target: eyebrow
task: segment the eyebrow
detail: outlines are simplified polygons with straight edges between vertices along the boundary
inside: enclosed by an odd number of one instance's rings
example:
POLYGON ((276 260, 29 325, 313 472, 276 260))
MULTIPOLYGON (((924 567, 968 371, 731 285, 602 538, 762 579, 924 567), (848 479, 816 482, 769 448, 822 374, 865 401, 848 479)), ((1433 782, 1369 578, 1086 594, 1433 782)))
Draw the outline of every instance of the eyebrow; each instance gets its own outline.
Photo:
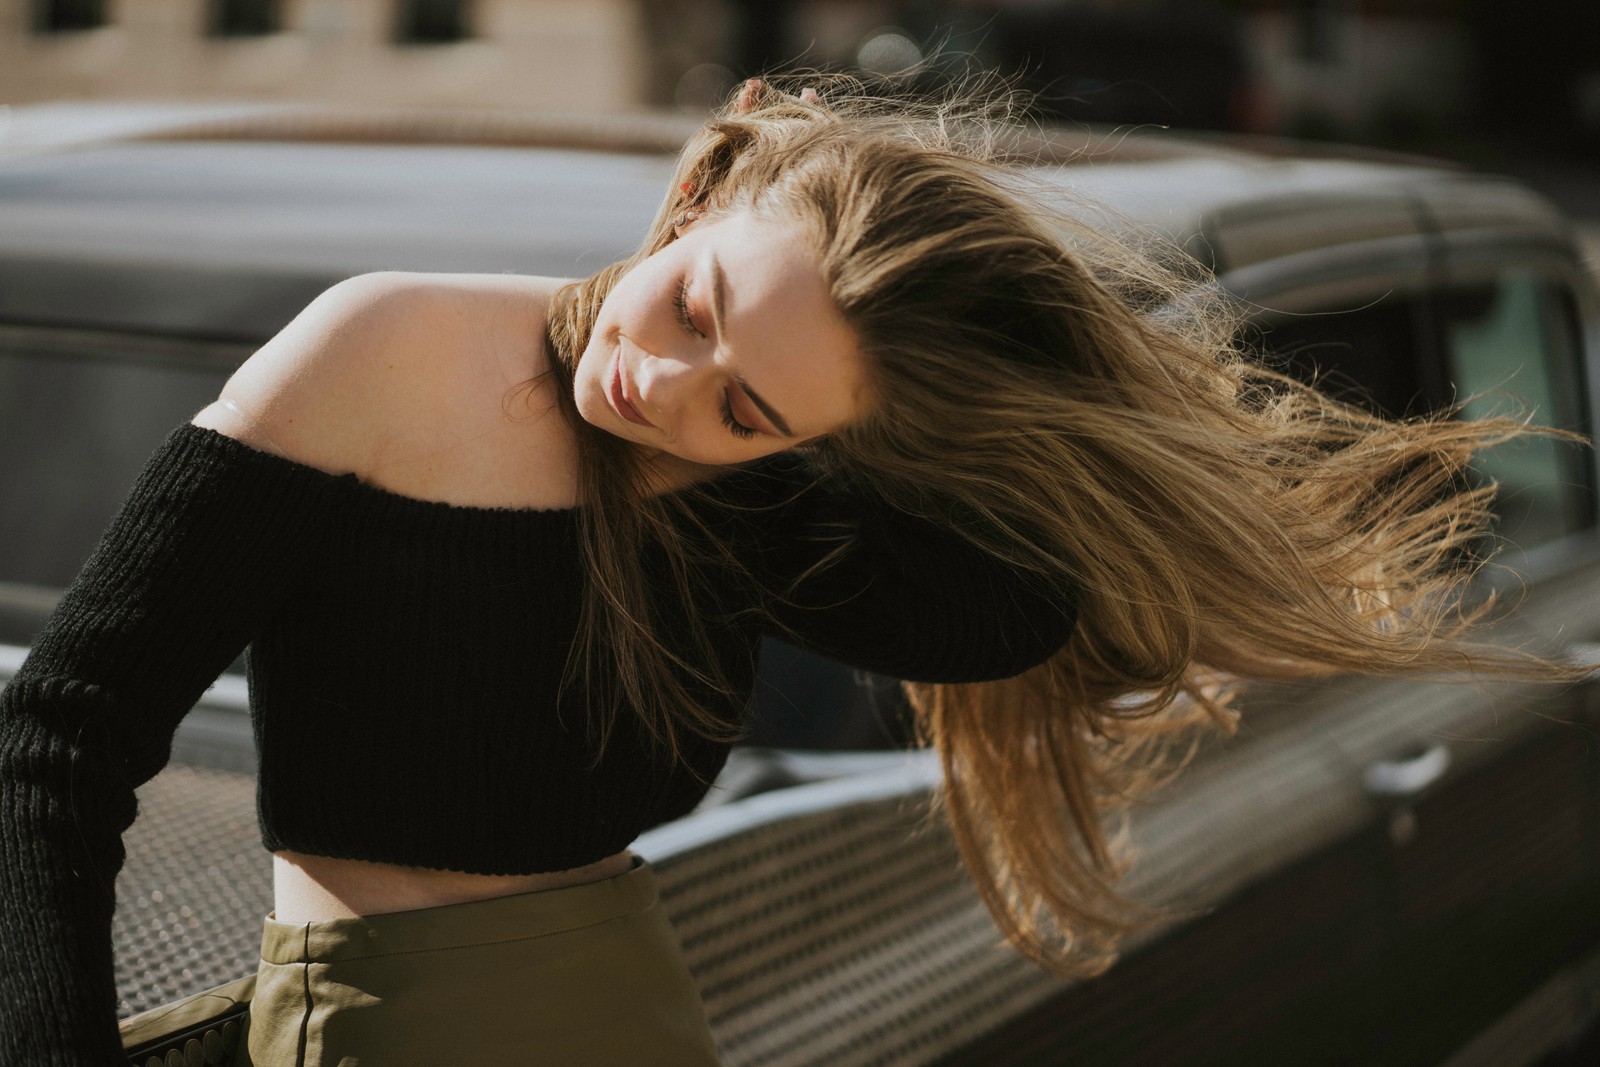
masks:
MULTIPOLYGON (((725 275, 716 257, 710 257, 710 270, 712 281, 711 299, 713 323, 719 338, 723 333, 722 325, 725 297, 725 275)), ((759 410, 784 436, 792 438, 796 436, 786 421, 777 410, 750 387, 743 379, 736 376, 734 380, 744 393, 759 410)))
POLYGON ((781 415, 767 402, 751 389, 742 378, 735 377, 735 381, 750 400, 762 413, 784 436, 792 438, 796 436, 781 415))

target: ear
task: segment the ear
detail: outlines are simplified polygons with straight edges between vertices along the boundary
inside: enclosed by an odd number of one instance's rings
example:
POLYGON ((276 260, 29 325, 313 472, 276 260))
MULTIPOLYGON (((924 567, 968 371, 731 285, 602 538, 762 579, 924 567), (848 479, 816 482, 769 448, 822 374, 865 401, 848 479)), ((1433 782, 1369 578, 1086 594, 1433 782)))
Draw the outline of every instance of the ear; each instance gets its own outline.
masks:
POLYGON ((675 237, 681 237, 704 213, 704 209, 697 207, 693 207, 684 210, 673 221, 673 231, 675 237))

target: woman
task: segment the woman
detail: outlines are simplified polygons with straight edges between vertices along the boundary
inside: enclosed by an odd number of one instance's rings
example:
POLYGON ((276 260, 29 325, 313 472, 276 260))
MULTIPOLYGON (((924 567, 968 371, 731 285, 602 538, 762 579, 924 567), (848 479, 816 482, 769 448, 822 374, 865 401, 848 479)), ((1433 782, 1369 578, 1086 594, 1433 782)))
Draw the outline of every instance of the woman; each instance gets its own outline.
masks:
MULTIPOLYGON (((1231 348, 1233 325, 1196 284, 1035 205, 989 157, 987 126, 943 112, 784 94, 756 82, 686 147, 667 203, 638 255, 583 282, 503 276, 365 276, 333 287, 241 368, 218 399, 164 444, 0 702, 0 1052, 25 1063, 117 1063, 109 937, 111 890, 136 787, 159 770, 181 714, 247 642, 259 758, 261 828, 276 874, 246 1058, 255 1063, 716 1062, 692 985, 629 841, 698 802, 735 737, 764 631, 908 680, 922 729, 944 756, 949 813, 981 893, 1019 949, 1069 974, 1103 968, 1132 915, 1117 897, 1101 813, 1165 771, 1198 727, 1229 724, 1228 676, 1448 670, 1464 664, 1458 590, 1487 520, 1488 490, 1459 486, 1472 450, 1520 429, 1512 423, 1381 422, 1254 367, 1231 348)), ((1480 651, 1482 669, 1558 673, 1536 660, 1480 651)))

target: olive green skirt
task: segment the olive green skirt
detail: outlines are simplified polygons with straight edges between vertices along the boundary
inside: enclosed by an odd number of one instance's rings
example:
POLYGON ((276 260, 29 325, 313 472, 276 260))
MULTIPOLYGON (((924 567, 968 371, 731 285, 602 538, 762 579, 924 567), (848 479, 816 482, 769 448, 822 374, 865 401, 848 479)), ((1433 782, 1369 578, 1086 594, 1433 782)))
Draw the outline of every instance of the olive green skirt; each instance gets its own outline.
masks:
POLYGON ((327 922, 289 923, 267 920, 243 1063, 255 1067, 353 1067, 357 1065, 452 1067, 481 1063, 576 1065, 715 1065, 717 1060, 701 1004, 673 932, 661 909, 652 868, 640 861, 630 872, 596 883, 435 908, 327 922))

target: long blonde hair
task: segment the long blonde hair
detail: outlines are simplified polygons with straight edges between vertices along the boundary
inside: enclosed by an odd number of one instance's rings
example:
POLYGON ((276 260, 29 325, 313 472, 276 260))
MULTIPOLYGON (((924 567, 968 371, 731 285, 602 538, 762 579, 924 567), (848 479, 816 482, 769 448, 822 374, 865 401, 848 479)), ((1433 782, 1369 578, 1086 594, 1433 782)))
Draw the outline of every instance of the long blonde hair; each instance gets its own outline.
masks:
MULTIPOLYGON (((948 818, 984 900, 1007 936, 1030 957, 1067 974, 1104 968, 1136 914, 1115 891, 1117 864, 1103 816, 1172 772, 1202 730, 1232 728, 1231 679, 1479 670, 1554 675, 1560 670, 1529 655, 1466 644, 1459 634, 1474 615, 1461 595, 1486 540, 1493 490, 1465 477, 1473 452, 1526 430, 1514 419, 1384 421, 1269 370, 1237 348, 1238 318, 1203 277, 1043 206, 999 158, 1002 139, 990 105, 888 103, 836 81, 824 86, 824 107, 766 86, 750 108, 727 108, 688 143, 647 242, 635 257, 577 285, 559 301, 550 339, 561 360, 575 361, 608 289, 631 266, 672 240, 672 217, 686 208, 769 212, 804 222, 836 303, 859 338, 880 404, 860 423, 813 445, 818 467, 908 512, 935 520, 1080 604, 1075 637, 1046 663, 1008 682, 907 686, 923 735, 942 755, 948 818)), ((595 449, 583 484, 612 500, 591 529, 589 564, 602 591, 638 586, 630 546, 650 501, 615 501, 620 458, 595 449)), ((589 649, 659 661, 658 644, 639 623, 642 600, 596 595, 589 649)), ((657 734, 670 739, 676 726, 726 736, 658 664, 631 693, 636 707, 658 709, 657 734)))

